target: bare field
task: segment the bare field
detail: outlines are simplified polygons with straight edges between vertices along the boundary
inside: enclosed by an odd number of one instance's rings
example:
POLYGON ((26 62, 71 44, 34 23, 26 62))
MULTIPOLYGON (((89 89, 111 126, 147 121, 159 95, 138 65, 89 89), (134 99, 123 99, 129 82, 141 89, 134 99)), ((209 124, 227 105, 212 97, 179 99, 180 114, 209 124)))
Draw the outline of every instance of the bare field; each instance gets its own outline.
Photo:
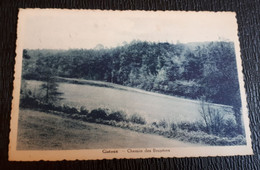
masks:
POLYGON ((159 147, 173 147, 198 146, 198 144, 192 144, 179 141, 174 139, 170 139, 160 136, 156 135, 146 134, 136 132, 129 130, 108 126, 99 124, 83 122, 84 121, 74 120, 42 112, 25 109, 20 109, 19 118, 18 130, 18 135, 17 150, 40 150, 75 149, 92 149, 115 148, 136 148, 159 147))

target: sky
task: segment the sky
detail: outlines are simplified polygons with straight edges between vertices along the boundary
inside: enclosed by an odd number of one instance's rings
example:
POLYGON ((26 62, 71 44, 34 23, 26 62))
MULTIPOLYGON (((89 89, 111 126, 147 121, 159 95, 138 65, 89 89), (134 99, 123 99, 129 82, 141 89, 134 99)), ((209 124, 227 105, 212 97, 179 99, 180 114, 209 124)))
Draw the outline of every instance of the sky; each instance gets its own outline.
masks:
POLYGON ((107 48, 115 47, 124 43, 128 43, 134 40, 148 41, 153 42, 167 42, 171 43, 182 42, 180 43, 226 40, 232 41, 237 38, 237 26, 235 17, 235 13, 229 12, 183 12, 177 11, 157 12, 151 11, 147 12, 143 11, 112 11, 90 10, 72 10, 50 9, 21 9, 19 13, 18 28, 18 38, 24 48, 31 49, 89 49, 97 47, 100 44, 107 48))

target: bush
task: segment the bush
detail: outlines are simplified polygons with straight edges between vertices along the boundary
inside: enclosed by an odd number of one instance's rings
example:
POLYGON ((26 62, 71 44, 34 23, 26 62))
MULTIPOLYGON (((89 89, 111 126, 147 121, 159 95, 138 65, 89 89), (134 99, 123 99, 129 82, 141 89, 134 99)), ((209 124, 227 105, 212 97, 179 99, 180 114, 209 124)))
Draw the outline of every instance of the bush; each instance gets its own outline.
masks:
POLYGON ((224 122, 224 115, 220 113, 219 109, 214 108, 211 103, 206 103, 206 101, 202 99, 200 103, 200 107, 199 111, 202 118, 206 126, 207 132, 209 134, 220 135, 223 130, 224 122))
POLYGON ((94 109, 94 111, 93 109, 89 115, 89 117, 91 117, 93 119, 100 119, 107 120, 108 116, 106 111, 103 109, 94 109))
POLYGON ((154 127, 158 128, 159 127, 157 123, 158 122, 154 122, 150 125, 152 125, 152 127, 154 127))
POLYGON ((187 130, 188 132, 193 131, 197 132, 197 131, 201 130, 200 127, 199 123, 197 122, 193 123, 187 122, 182 122, 178 124, 178 128, 179 128, 183 130, 187 130))
POLYGON ((52 112, 55 108, 55 106, 54 105, 49 103, 50 104, 40 104, 39 107, 44 110, 47 111, 51 111, 52 109, 52 112))
POLYGON ((63 107, 61 106, 56 106, 55 109, 56 110, 54 111, 63 112, 63 107))
POLYGON ((229 137, 234 137, 238 134, 236 133, 237 131, 237 126, 235 122, 231 119, 227 119, 229 120, 226 120, 224 125, 223 127, 224 131, 223 129, 223 135, 229 137))
POLYGON ((86 115, 90 112, 83 106, 81 106, 80 109, 80 114, 82 115, 86 115))
POLYGON ((27 108, 37 108, 39 106, 39 102, 34 98, 29 96, 25 96, 27 97, 21 98, 20 103, 20 107, 27 108))
POLYGON ((177 127, 178 126, 174 123, 171 123, 170 127, 172 131, 176 131, 177 127))
POLYGON ((146 124, 146 120, 144 118, 137 114, 133 114, 130 118, 130 121, 133 123, 139 124, 143 125, 146 124))
POLYGON ((65 105, 64 105, 62 109, 62 112, 69 114, 74 114, 79 113, 77 109, 76 108, 65 105))
POLYGON ((125 113, 117 111, 118 112, 114 112, 108 115, 108 120, 114 120, 118 122, 121 121, 127 121, 127 117, 125 113))
POLYGON ((167 128, 168 126, 168 124, 165 119, 161 120, 160 121, 158 124, 159 127, 167 128))

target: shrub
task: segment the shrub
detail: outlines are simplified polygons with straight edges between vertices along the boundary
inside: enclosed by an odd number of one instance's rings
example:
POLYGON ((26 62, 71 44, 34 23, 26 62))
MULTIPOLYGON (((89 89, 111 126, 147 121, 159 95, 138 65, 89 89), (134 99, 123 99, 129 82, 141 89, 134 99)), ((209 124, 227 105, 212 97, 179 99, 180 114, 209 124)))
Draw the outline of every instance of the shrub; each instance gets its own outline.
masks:
POLYGON ((71 114, 70 117, 74 119, 80 119, 81 117, 77 114, 71 114))
POLYGON ((97 119, 95 120, 100 119, 107 120, 108 116, 107 117, 107 112, 103 109, 99 109, 101 108, 92 110, 90 114, 89 113, 89 117, 93 118, 91 119, 97 119))
POLYGON ((132 123, 141 124, 143 125, 146 124, 146 120, 144 118, 137 114, 133 114, 130 118, 130 120, 132 123))
POLYGON ((27 85, 26 81, 22 80, 21 84, 20 97, 20 107, 29 108, 38 108, 40 104, 39 97, 29 89, 27 87, 28 83, 27 85))
POLYGON ((79 113, 79 112, 76 108, 72 107, 70 109, 71 114, 72 113, 79 113))
POLYGON ((158 128, 159 127, 157 123, 158 122, 154 122, 150 125, 152 125, 152 127, 154 127, 158 128))
POLYGON ((114 120, 118 122, 121 121, 126 121, 127 119, 127 117, 125 113, 117 111, 118 112, 114 112, 108 115, 108 119, 110 120, 114 120))
POLYGON ((39 102, 34 98, 29 96, 25 96, 27 97, 21 98, 20 103, 20 107, 27 108, 37 108, 39 104, 39 102))
POLYGON ((63 105, 62 110, 62 112, 67 113, 69 112, 67 111, 71 108, 69 106, 65 105, 63 105))
POLYGON ((168 124, 165 119, 161 120, 160 120, 158 124, 159 127, 167 128, 168 126, 168 124))
POLYGON ((226 120, 224 125, 223 127, 224 131, 223 129, 223 135, 229 137, 235 137, 237 135, 236 130, 237 132, 237 127, 236 123, 231 119, 227 119, 229 120, 226 120))
POLYGON ((202 126, 197 122, 193 123, 187 122, 182 122, 178 124, 178 128, 182 129, 183 130, 187 130, 188 132, 192 131, 196 131, 194 132, 201 130, 200 127, 202 126))
POLYGON ((56 106, 55 109, 55 111, 63 112, 63 107, 61 106, 56 106))
POLYGON ((72 114, 79 113, 77 109, 76 108, 65 105, 64 105, 62 109, 63 112, 68 114, 72 114))
POLYGON ((49 103, 47 104, 41 104, 41 108, 44 110, 50 110, 48 111, 53 110, 54 110, 55 106, 53 104, 49 103))
POLYGON ((199 111, 202 118, 206 126, 207 132, 209 134, 211 134, 220 135, 223 129, 224 123, 224 118, 223 114, 221 114, 219 110, 213 107, 212 107, 210 103, 206 103, 206 101, 202 99, 202 101, 200 103, 200 107, 199 111))
POLYGON ((171 123, 170 127, 172 131, 176 131, 177 127, 178 126, 174 123, 171 123))
POLYGON ((86 115, 90 112, 83 106, 81 106, 80 109, 80 114, 82 115, 86 115))

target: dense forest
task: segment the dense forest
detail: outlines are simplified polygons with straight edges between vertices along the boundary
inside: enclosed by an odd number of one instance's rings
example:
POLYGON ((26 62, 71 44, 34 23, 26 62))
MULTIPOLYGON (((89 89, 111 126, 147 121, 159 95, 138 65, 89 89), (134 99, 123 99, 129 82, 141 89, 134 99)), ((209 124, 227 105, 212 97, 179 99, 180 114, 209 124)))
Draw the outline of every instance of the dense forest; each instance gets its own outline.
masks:
POLYGON ((230 42, 215 42, 193 43, 183 44, 157 43, 134 41, 133 42, 114 48, 107 49, 102 47, 101 45, 94 49, 87 50, 83 49, 59 50, 33 50, 25 49, 23 53, 23 79, 44 80, 46 71, 53 76, 72 78, 83 78, 83 79, 104 81, 160 93, 194 99, 203 97, 208 101, 219 104, 230 105, 238 109, 241 107, 235 55, 234 44, 230 42))

